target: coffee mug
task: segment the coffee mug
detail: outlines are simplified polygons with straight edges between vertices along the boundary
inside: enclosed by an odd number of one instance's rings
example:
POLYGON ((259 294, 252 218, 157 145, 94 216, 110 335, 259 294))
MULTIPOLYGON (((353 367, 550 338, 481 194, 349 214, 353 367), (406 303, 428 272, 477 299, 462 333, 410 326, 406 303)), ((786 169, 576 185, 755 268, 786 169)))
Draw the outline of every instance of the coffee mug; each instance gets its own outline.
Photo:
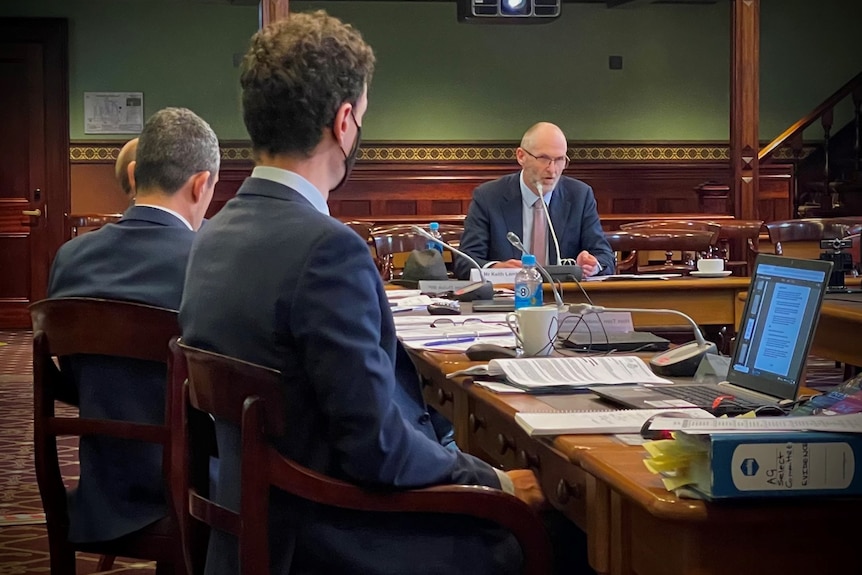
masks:
POLYGON ((724 260, 720 258, 701 258, 697 260, 697 267, 699 272, 706 273, 717 273, 724 270, 724 260))
POLYGON ((535 307, 523 307, 506 315, 506 321, 524 351, 524 356, 546 356, 552 353, 559 326, 558 313, 556 306, 537 306, 535 307))

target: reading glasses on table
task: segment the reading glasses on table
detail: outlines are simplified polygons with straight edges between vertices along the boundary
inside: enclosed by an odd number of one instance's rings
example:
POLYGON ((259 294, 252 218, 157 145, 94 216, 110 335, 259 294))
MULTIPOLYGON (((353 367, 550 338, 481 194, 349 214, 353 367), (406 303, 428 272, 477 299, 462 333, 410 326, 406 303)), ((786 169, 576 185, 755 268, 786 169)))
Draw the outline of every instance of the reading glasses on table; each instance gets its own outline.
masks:
POLYGON ((458 325, 483 324, 498 325, 502 325, 506 322, 494 321, 487 321, 476 317, 466 318, 462 320, 456 320, 446 317, 441 317, 431 322, 430 327, 450 327, 458 325))

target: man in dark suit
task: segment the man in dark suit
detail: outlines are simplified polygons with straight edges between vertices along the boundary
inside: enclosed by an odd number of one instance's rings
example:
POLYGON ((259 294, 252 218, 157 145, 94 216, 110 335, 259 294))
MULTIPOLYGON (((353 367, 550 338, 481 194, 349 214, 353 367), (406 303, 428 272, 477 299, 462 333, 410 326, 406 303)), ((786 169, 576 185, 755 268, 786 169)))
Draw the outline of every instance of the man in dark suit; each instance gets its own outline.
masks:
MULTIPOLYGON (((576 263, 583 268, 584 277, 614 273, 615 257, 601 227, 595 199, 591 187, 581 181, 562 175, 569 162, 567 140, 558 126, 542 121, 528 129, 515 153, 522 171, 480 185, 474 192, 464 225, 460 249, 475 259, 482 267, 521 267, 521 252, 507 241, 507 233, 516 232, 529 253, 534 253, 540 264, 576 263), (552 225, 548 225, 546 212, 539 199, 544 201, 552 225), (559 245, 554 241, 555 234, 559 245)), ((456 258, 454 265, 456 275, 464 280, 470 277, 471 264, 463 258, 456 258)))
MULTIPOLYGON (((363 239, 328 213, 327 196, 347 179, 359 147, 362 120, 368 104, 367 92, 375 55, 355 29, 321 12, 293 14, 260 30, 253 37, 241 71, 243 113, 257 165, 237 193, 202 229, 193 245, 180 313, 183 340, 193 345, 281 370, 287 400, 290 434, 278 447, 285 455, 323 474, 366 486, 393 489, 448 484, 475 484, 507 489, 538 507, 544 500, 532 471, 522 470, 504 473, 458 450, 441 431, 423 400, 418 376, 398 343, 383 284, 363 239)), ((456 574, 510 573, 518 569, 520 552, 509 535, 465 519, 340 511, 298 501, 278 491, 270 500, 271 573, 456 574)), ((216 420, 220 464, 216 497, 220 504, 236 509, 240 498, 239 433, 235 427, 216 420)), ((207 574, 238 574, 236 540, 217 531, 211 535, 206 568, 207 574)))
MULTIPOLYGON (((120 299, 178 310, 187 260, 194 237, 212 197, 219 170, 219 149, 217 137, 208 124, 188 109, 165 108, 149 118, 140 137, 132 185, 137 191, 137 204, 127 209, 121 220, 75 238, 62 245, 52 265, 49 289, 50 298, 74 296, 120 299)), ((80 483, 70 498, 70 539, 77 542, 106 541, 128 534, 164 517, 167 512, 161 447, 135 442, 92 437, 80 441, 80 483)), ((94 356, 65 358, 63 368, 69 370, 78 389, 82 416, 162 424, 164 420, 166 364, 94 356)))

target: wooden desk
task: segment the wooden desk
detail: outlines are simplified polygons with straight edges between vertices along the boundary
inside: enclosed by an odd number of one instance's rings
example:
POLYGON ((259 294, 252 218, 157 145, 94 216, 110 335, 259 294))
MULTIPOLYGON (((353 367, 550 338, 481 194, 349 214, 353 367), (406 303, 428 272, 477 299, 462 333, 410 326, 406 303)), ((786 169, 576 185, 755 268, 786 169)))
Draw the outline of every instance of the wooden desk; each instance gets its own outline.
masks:
MULTIPOLYGON (((514 412, 551 408, 541 398, 518 394, 494 394, 472 384, 468 378, 446 379, 445 374, 467 366, 462 354, 410 352, 425 383, 425 400, 454 421, 457 441, 463 449, 504 468, 532 468, 537 474, 548 500, 587 533, 590 563, 597 572, 618 575, 680 575, 849 574, 862 573, 862 556, 847 546, 849 538, 834 538, 839 525, 862 517, 862 498, 844 500, 818 499, 792 499, 712 503, 680 499, 665 490, 658 477, 649 473, 643 465, 643 448, 626 446, 607 436, 560 436, 552 440, 531 438, 514 422, 514 412), (823 542, 836 540, 836 546, 823 542)), ((600 405, 590 394, 554 397, 553 403, 567 402, 566 409, 586 409, 600 405)))
POLYGON ((812 343, 811 353, 818 356, 856 366, 862 366, 862 346, 859 341, 859 334, 862 327, 862 294, 852 296, 859 301, 850 301, 835 299, 843 296, 827 296, 823 303, 814 339, 812 343))
MULTIPOLYGON (((750 277, 731 277, 712 279, 686 277, 666 280, 628 280, 622 281, 580 282, 594 304, 609 307, 637 307, 654 309, 667 308, 678 310, 692 317, 700 325, 737 326, 742 309, 742 303, 738 296, 749 288, 750 277)), ((685 320, 675 315, 633 314, 633 322, 638 329, 645 329, 651 326, 686 325, 685 320)), ((566 303, 581 303, 587 301, 577 284, 564 282, 561 296, 566 303)), ((545 284, 545 302, 553 302, 553 296, 549 285, 545 284)))

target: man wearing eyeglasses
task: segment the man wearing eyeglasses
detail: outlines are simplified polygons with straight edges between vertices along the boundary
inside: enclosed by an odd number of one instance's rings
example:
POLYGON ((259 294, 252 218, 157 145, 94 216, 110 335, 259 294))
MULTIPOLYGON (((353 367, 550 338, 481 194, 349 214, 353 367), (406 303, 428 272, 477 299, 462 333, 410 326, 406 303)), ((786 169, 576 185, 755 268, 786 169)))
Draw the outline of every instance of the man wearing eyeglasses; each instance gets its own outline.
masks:
MULTIPOLYGON (((552 123, 539 122, 526 131, 516 152, 521 171, 478 186, 474 191, 459 247, 484 267, 521 267, 521 252, 507 240, 507 232, 517 233, 528 253, 534 253, 539 264, 577 263, 583 270, 584 277, 600 274, 612 274, 615 266, 614 254, 603 233, 592 188, 581 181, 562 174, 569 163, 567 141, 561 129, 552 123)), ((465 258, 455 258, 455 272, 459 278, 469 278, 471 265, 465 258)))

